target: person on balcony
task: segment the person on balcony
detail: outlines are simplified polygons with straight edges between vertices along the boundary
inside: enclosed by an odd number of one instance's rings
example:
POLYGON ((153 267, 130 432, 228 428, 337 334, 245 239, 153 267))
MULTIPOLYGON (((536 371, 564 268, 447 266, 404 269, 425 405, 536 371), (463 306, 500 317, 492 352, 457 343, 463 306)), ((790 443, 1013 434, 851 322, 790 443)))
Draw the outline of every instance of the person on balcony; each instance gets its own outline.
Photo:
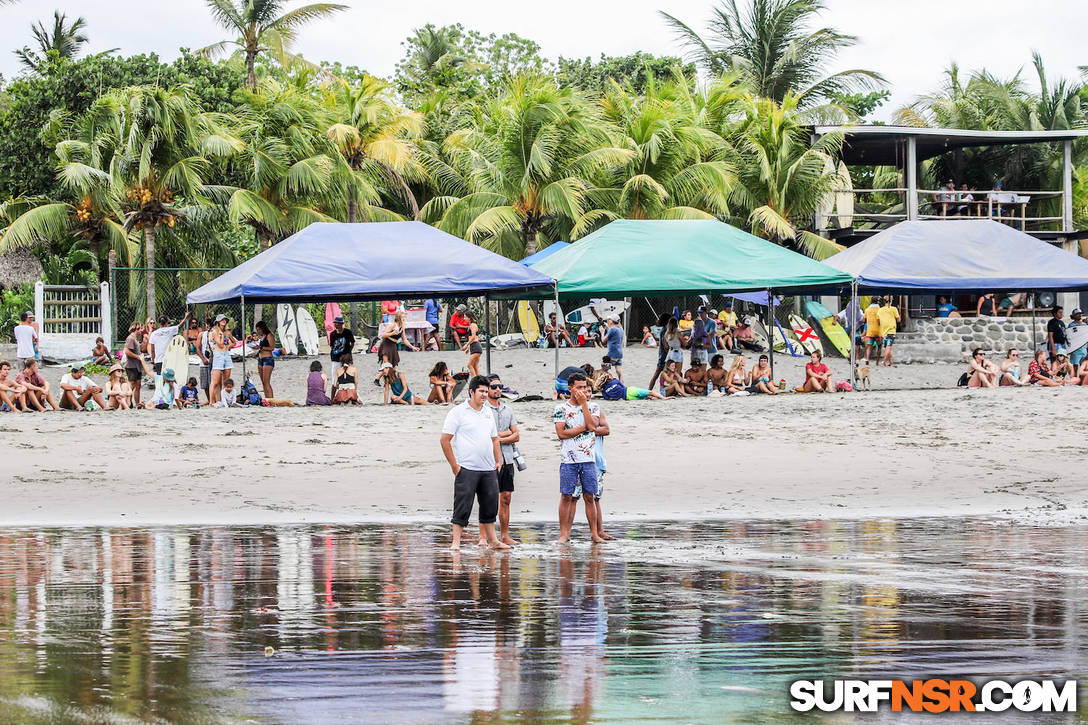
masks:
POLYGON ((957 201, 961 203, 956 207, 956 214, 959 216, 971 216, 975 199, 973 195, 968 191, 968 187, 966 183, 959 185, 960 192, 957 196, 957 201))
POLYGON ((1002 192, 1002 181, 995 181, 992 189, 987 195, 987 199, 990 204, 990 215, 996 217, 1007 216, 1013 212, 1011 206, 1014 200, 1013 195, 1002 192))
POLYGON ((938 204, 938 210, 941 216, 948 216, 953 209, 953 203, 955 200, 955 183, 950 179, 942 187, 936 197, 938 204))

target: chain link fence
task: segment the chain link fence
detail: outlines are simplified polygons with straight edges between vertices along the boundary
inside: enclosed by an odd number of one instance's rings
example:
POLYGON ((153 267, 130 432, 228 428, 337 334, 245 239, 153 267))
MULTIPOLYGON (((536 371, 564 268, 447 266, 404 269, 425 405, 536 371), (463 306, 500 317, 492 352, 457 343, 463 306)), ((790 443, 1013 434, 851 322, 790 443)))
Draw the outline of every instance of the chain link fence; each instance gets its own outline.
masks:
MULTIPOLYGON (((148 318, 147 301, 148 275, 153 274, 156 288, 155 313, 156 317, 164 315, 176 322, 184 316, 186 309, 185 297, 191 292, 229 270, 225 268, 161 268, 115 267, 110 270, 110 284, 112 300, 113 344, 121 343, 127 335, 130 325, 135 321, 144 322, 148 318)), ((211 304, 194 306, 193 315, 203 324, 205 317, 220 314, 227 314, 235 324, 240 318, 240 306, 236 304, 211 304)))

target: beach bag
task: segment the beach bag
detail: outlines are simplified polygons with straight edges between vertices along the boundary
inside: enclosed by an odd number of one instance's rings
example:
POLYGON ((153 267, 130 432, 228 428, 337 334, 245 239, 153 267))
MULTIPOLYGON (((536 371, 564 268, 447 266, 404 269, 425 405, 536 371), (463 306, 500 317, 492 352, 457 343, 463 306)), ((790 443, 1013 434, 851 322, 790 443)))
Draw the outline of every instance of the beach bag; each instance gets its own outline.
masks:
POLYGON ((836 387, 836 392, 854 392, 854 387, 850 382, 843 380, 837 382, 836 387))
POLYGON ((957 387, 967 387, 969 383, 969 377, 967 373, 963 373, 960 377, 957 383, 957 387))
POLYGON ((245 382, 240 389, 238 397, 238 402, 243 405, 255 406, 259 406, 263 403, 261 397, 252 381, 247 378, 245 382))

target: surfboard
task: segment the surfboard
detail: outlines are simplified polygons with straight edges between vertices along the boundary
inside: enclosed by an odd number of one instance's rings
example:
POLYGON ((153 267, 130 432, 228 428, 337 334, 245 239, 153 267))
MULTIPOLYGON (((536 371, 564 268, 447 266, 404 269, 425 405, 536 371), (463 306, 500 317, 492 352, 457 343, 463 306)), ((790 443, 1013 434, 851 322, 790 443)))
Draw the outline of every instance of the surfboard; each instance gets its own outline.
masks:
POLYGON ((279 304, 277 307, 277 333, 280 343, 284 348, 287 355, 295 355, 298 351, 298 330, 294 310, 290 304, 279 304))
POLYGON ((334 318, 338 316, 342 316, 342 312, 339 303, 333 302, 325 304, 324 321, 324 328, 326 332, 327 340, 331 341, 331 334, 334 329, 334 318))
POLYGON ((170 342, 163 360, 162 370, 172 369, 175 374, 175 378, 181 386, 188 380, 189 362, 188 343, 185 337, 177 334, 170 342))
POLYGON ((502 350, 517 348, 525 348, 530 346, 523 333, 506 333, 508 334, 497 335, 490 338, 490 342, 495 349, 502 350))
POLYGON ((773 346, 776 351, 783 352, 787 351, 787 342, 777 325, 773 331, 773 335, 769 335, 762 319, 750 318, 754 335, 757 339, 762 338, 765 347, 769 347, 768 343, 773 337, 773 346))
POLYGON ((839 323, 837 318, 821 303, 814 301, 810 301, 805 304, 808 313, 818 326, 834 349, 844 358, 848 358, 850 354, 850 340, 849 333, 839 323))
POLYGON ((554 301, 550 300, 542 302, 542 312, 545 322, 549 320, 552 313, 557 314, 557 320, 561 322, 564 318, 562 310, 554 301))
POLYGON ((836 219, 838 228, 845 229, 852 227, 854 208, 854 195, 849 170, 845 163, 840 160, 837 169, 839 175, 841 179, 838 189, 835 194, 836 219))
POLYGON ((526 343, 531 346, 535 345, 540 337, 540 327, 535 313, 527 301, 519 301, 517 304, 517 314, 520 327, 526 343))
POLYGON ((817 351, 823 354, 823 347, 816 329, 811 326, 802 318, 796 314, 791 314, 788 318, 793 333, 805 353, 810 354, 817 351))
POLYGON ((609 317, 614 315, 619 316, 628 309, 628 303, 624 301, 606 301, 594 305, 593 308, 597 314, 596 318, 588 305, 578 308, 570 312, 566 316, 567 322, 571 324, 579 324, 586 322, 592 324, 598 322, 602 322, 609 317))
POLYGON ((319 354, 319 333, 315 322, 312 316, 304 306, 300 305, 296 311, 296 326, 299 336, 299 340, 302 344, 307 356, 315 356, 319 354))
POLYGON ((1067 352, 1071 353, 1087 343, 1088 345, 1088 325, 1078 325, 1076 326, 1070 326, 1066 328, 1066 334, 1068 342, 1067 348, 1067 352))

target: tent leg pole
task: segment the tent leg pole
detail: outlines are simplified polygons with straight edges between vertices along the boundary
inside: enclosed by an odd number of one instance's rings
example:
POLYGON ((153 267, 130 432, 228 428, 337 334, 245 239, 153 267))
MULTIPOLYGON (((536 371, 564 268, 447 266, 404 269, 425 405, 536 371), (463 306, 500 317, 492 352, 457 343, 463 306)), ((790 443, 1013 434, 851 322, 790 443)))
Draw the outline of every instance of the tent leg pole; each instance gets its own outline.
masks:
POLYGON ((487 337, 487 343, 485 359, 485 369, 487 374, 491 375, 491 350, 492 344, 491 340, 490 319, 490 300, 487 294, 484 298, 485 306, 485 334, 487 337))
POLYGON ((1033 290, 1031 294, 1032 300, 1032 308, 1031 312, 1032 316, 1032 361, 1034 357, 1037 346, 1036 325, 1036 294, 1033 290))
MULTIPOLYGON (((557 315, 557 326, 561 325, 565 326, 566 321, 559 304, 558 286, 557 282, 553 289, 557 315)), ((561 338, 557 330, 555 336, 554 368, 555 378, 558 379, 559 367, 559 359, 560 357, 559 350, 561 338)))
POLYGON ((851 294, 848 308, 847 317, 849 328, 850 361, 851 375, 852 375, 857 362, 856 353, 856 314, 855 310, 857 305, 857 282, 851 284, 851 294))
POLYGON ((773 333, 774 329, 773 312, 774 300, 772 291, 769 287, 767 290, 767 318, 766 323, 768 338, 769 352, 768 350, 769 363, 771 370, 771 385, 775 384, 774 375, 774 338, 773 333))
MULTIPOLYGON (((243 339, 246 335, 246 325, 245 302, 244 296, 241 296, 241 323, 242 327, 241 330, 243 339)), ((243 383, 247 377, 246 368, 246 345, 243 341, 242 351, 243 369, 243 383)))

